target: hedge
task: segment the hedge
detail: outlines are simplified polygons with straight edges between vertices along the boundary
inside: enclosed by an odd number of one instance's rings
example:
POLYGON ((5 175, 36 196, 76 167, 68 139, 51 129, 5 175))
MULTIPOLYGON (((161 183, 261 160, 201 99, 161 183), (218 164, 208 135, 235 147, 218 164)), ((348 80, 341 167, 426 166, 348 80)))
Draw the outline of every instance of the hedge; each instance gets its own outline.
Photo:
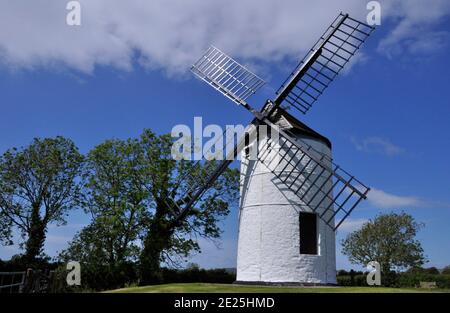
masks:
MULTIPOLYGON (((450 274, 430 274, 426 273, 406 272, 401 273, 391 273, 388 278, 381 276, 383 286, 397 287, 408 288, 416 288, 420 286, 420 282, 436 282, 437 288, 443 288, 450 289, 450 274)), ((366 278, 368 274, 361 274, 351 275, 347 274, 343 275, 338 273, 337 279, 338 285, 343 286, 367 286, 366 278)))

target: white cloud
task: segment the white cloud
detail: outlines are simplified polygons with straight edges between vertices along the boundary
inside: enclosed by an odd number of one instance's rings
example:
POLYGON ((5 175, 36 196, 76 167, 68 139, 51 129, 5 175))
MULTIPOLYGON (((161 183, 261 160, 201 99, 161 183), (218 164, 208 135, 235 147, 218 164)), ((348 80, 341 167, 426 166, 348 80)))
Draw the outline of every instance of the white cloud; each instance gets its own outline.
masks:
POLYGON ((360 151, 370 153, 380 153, 389 156, 396 156, 404 153, 404 149, 394 144, 387 139, 375 136, 371 136, 373 137, 369 137, 359 140, 354 137, 351 138, 351 140, 357 150, 360 151))
POLYGON ((399 56, 405 53, 418 54, 428 54, 445 47, 450 36, 450 32, 444 31, 436 30, 436 25, 450 15, 450 2, 447 0, 432 0, 428 1, 418 0, 411 0, 407 1, 387 1, 383 3, 383 7, 389 16, 396 20, 397 22, 393 30, 386 37, 382 39, 377 50, 391 58, 399 56))
POLYGON ((340 225, 339 230, 340 231, 344 233, 349 233, 359 229, 366 223, 368 222, 368 219, 360 218, 348 218, 340 225))
POLYGON ((342 75, 348 75, 356 65, 363 64, 367 63, 367 62, 369 59, 368 55, 362 52, 359 52, 353 56, 343 69, 342 71, 342 75))
POLYGON ((381 190, 374 188, 372 188, 368 195, 368 201, 374 206, 381 209, 407 209, 416 207, 427 207, 430 205, 425 201, 419 198, 414 196, 402 196, 391 194, 381 190))
MULTIPOLYGON (((0 0, 0 64, 9 68, 30 69, 43 67, 57 69, 61 66, 89 73, 97 66, 111 66, 117 69, 128 71, 133 69, 134 61, 148 69, 162 69, 170 73, 185 71, 207 46, 212 43, 244 61, 259 60, 270 62, 286 57, 297 58, 304 54, 340 11, 348 12, 354 17, 364 20, 367 13, 365 1, 355 0, 329 1, 286 0, 282 2, 275 0, 240 0, 218 1, 196 0, 130 0, 126 1, 102 0, 81 0, 82 27, 71 27, 66 25, 66 1, 38 0, 0 0)), ((382 40, 379 50, 390 55, 395 51, 405 49, 411 53, 427 51, 442 46, 446 33, 433 28, 449 11, 449 1, 415 1, 388 0, 382 1, 383 23, 390 18, 395 18, 395 29, 382 40), (418 32, 418 25, 425 27, 427 32, 433 32, 433 36, 425 39, 418 32)))

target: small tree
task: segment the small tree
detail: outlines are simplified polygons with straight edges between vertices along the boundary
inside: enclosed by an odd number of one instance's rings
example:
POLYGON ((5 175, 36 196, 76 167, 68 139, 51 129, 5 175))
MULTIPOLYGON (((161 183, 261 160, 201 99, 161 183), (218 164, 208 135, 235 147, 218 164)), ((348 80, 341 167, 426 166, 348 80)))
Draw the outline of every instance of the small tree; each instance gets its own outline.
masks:
POLYGON ((72 141, 61 137, 57 137, 53 139, 36 139, 27 147, 20 149, 14 148, 7 151, 0 158, 0 240, 5 244, 12 244, 12 230, 15 226, 21 233, 25 241, 25 262, 34 263, 42 254, 48 225, 52 223, 59 225, 66 224, 65 218, 69 211, 77 206, 80 190, 77 180, 81 172, 83 158, 72 141))
POLYGON ((447 266, 442 270, 442 274, 446 275, 450 275, 450 265, 448 266, 447 266))
POLYGON ((417 223, 411 215, 403 212, 399 214, 394 213, 378 215, 375 219, 364 224, 360 230, 355 231, 347 236, 342 242, 343 250, 343 254, 347 255, 350 261, 355 264, 367 265, 370 261, 375 261, 379 262, 382 268, 382 273, 389 274, 392 270, 396 270, 423 265, 426 261, 422 247, 419 241, 415 239, 417 233, 424 225, 420 223, 417 223))
POLYGON ((129 244, 127 251, 129 257, 119 260, 117 253, 121 252, 120 242, 114 243, 113 239, 120 239, 117 234, 112 233, 110 222, 104 223, 101 219, 94 221, 76 234, 70 243, 68 248, 59 254, 59 261, 65 264, 67 261, 75 260, 81 263, 83 274, 83 287, 100 290, 119 288, 128 283, 136 282, 137 278, 137 272, 135 264, 132 262, 133 256, 137 257, 139 249, 134 245, 129 244))

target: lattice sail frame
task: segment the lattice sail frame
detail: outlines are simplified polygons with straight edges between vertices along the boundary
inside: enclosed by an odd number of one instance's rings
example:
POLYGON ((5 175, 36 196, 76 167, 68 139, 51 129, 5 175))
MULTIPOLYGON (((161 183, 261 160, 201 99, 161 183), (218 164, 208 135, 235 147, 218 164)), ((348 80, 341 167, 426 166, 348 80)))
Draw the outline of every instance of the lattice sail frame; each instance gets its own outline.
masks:
POLYGON ((374 27, 368 25, 341 13, 329 27, 278 90, 277 97, 274 101, 277 107, 281 105, 295 108, 305 115, 313 105, 350 60, 373 31, 374 27))
POLYGON ((226 54, 214 46, 210 46, 203 56, 191 67, 191 71, 198 77, 207 83, 227 97, 239 105, 244 105, 246 100, 265 84, 265 81, 250 71, 244 66, 234 60, 226 54))

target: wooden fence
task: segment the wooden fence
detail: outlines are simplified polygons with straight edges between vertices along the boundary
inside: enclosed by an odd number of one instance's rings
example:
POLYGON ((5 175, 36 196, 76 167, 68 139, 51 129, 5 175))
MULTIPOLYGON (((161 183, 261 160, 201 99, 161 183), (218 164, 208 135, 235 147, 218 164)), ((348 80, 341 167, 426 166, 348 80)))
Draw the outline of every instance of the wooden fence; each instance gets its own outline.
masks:
POLYGON ((25 284, 26 274, 27 273, 23 271, 21 272, 0 272, 0 293, 19 293, 23 292, 23 288, 25 284))
POLYGON ((52 286, 54 282, 55 275, 55 271, 47 271, 28 269, 27 271, 19 272, 0 272, 0 293, 47 293, 52 291, 52 286))

